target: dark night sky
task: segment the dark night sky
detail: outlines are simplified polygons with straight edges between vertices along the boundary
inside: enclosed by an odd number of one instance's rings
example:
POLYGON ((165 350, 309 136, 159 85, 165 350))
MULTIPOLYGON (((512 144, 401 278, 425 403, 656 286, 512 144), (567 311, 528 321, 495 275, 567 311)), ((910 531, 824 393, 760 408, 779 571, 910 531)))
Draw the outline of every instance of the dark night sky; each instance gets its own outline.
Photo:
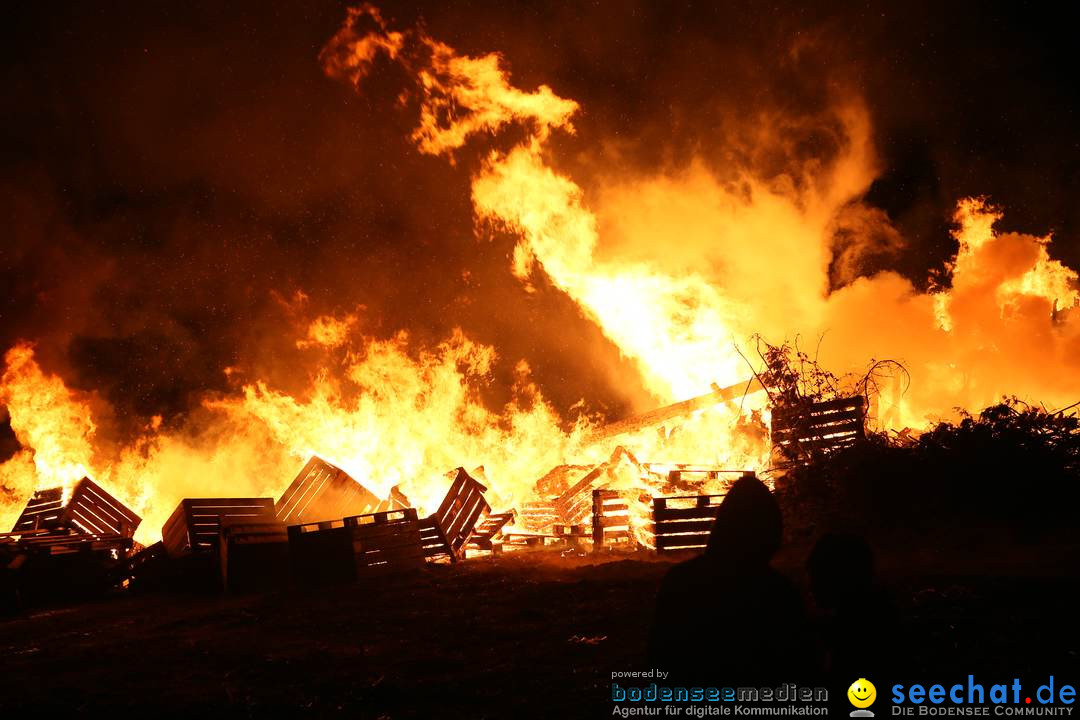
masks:
MULTIPOLYGON (((131 423, 157 412, 176 422, 201 391, 226 388, 223 367, 243 361, 285 388, 296 381, 296 350, 280 330, 284 299, 303 288, 319 312, 341 312, 366 304, 365 331, 382 336, 407 326, 421 339, 439 340, 456 324, 479 341, 496 344, 506 361, 492 384, 497 397, 517 358, 528 358, 547 393, 561 409, 587 395, 599 408, 619 413, 631 393, 615 385, 605 368, 622 363, 616 351, 558 292, 527 296, 508 271, 509 241, 486 244, 473 240, 467 154, 457 166, 419 154, 406 139, 413 120, 392 108, 400 83, 391 71, 375 75, 361 97, 322 74, 316 55, 343 19, 345 4, 310 1, 284 3, 108 3, 103 6, 26 3, 10 8, 0 49, 5 96, 0 202, 8 222, 0 251, 0 351, 21 337, 38 341, 41 360, 76 387, 100 389, 131 423)), ((487 2, 381 4, 399 28, 423 21, 432 35, 469 54, 501 50, 520 86, 547 85, 584 106, 568 150, 587 155, 599 138, 620 138, 641 170, 702 151, 718 168, 735 161, 718 119, 761 108, 811 114, 831 83, 843 82, 866 97, 885 169, 866 199, 884 210, 912 244, 895 267, 919 283, 955 249, 947 222, 957 198, 982 193, 1007 209, 1004 228, 1055 234, 1054 255, 1080 268, 1080 144, 1073 22, 1042 5, 1011 3, 1005 11, 974 3, 822 4, 823 9, 757 2, 536 4, 529 9, 487 2), (813 43, 797 64, 783 59, 800 38, 813 43)))

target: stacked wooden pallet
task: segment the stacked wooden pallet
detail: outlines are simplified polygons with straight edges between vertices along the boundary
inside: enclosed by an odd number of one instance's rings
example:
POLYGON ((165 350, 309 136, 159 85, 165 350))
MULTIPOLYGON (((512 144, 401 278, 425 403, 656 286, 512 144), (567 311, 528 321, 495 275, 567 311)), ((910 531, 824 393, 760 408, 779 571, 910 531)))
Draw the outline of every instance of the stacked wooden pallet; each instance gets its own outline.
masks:
POLYGON ((415 509, 408 508, 344 518, 345 526, 351 529, 358 578, 420 568, 426 560, 420 537, 420 525, 415 509))
POLYGON ((298 582, 319 584, 345 582, 419 568, 424 564, 424 550, 421 542, 420 525, 415 509, 410 508, 349 517, 336 521, 327 521, 290 526, 288 530, 288 542, 294 577, 298 582))
POLYGON ((164 547, 171 557, 180 557, 194 553, 216 554, 219 548, 222 528, 231 525, 278 524, 275 516, 273 499, 269 498, 188 498, 182 500, 166 522, 162 530, 164 547))
POLYGON ((117 536, 130 539, 142 520, 137 515, 88 478, 84 478, 75 484, 67 495, 61 487, 36 491, 11 530, 14 535, 38 530, 46 530, 55 535, 117 536))
POLYGON ((34 492, 11 532, 0 534, 0 551, 22 598, 34 602, 98 594, 121 581, 121 571, 134 547, 133 534, 142 520, 136 514, 90 479, 85 477, 69 489, 51 488, 34 492))

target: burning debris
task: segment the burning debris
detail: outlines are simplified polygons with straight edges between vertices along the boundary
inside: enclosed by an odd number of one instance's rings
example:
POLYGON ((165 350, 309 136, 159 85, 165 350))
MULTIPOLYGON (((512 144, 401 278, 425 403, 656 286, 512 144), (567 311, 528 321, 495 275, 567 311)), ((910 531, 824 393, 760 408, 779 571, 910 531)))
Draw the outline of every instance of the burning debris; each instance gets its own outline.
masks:
POLYGON ((141 521, 138 516, 88 478, 83 478, 70 489, 59 487, 36 491, 12 529, 13 535, 41 532, 54 538, 66 537, 115 536, 128 539, 133 536, 141 521))
POLYGON ((36 493, 5 542, 7 554, 60 553, 82 548, 91 552, 110 551, 114 564, 102 567, 102 579, 123 560, 123 571, 107 577, 145 585, 153 574, 168 576, 170 587, 208 585, 236 592, 263 590, 295 582, 320 584, 348 582, 391 573, 415 570, 427 562, 459 562, 471 554, 549 548, 572 552, 648 548, 670 551, 678 544, 665 538, 696 531, 709 510, 698 512, 699 522, 673 527, 661 513, 656 531, 645 507, 653 496, 635 485, 648 481, 660 488, 693 484, 684 476, 698 474, 700 484, 717 480, 720 471, 679 467, 660 473, 620 447, 604 462, 586 471, 572 484, 570 478, 585 468, 562 469, 563 482, 554 483, 550 472, 536 483, 549 495, 553 521, 531 532, 514 527, 517 510, 494 513, 486 497, 487 488, 461 467, 445 476, 451 480, 441 504, 431 515, 420 517, 416 508, 403 507, 332 518, 325 515, 330 507, 377 507, 408 502, 400 493, 382 501, 340 470, 313 456, 276 504, 271 498, 189 498, 181 501, 162 529, 162 541, 128 556, 139 519, 88 479, 77 484, 67 502, 62 502, 63 488, 36 493), (282 522, 283 518, 309 517, 316 512, 321 519, 307 522, 282 522), (558 496, 549 494, 565 484, 558 496))
POLYGON ((137 515, 88 478, 83 478, 71 488, 57 487, 38 491, 30 499, 11 532, 0 534, 0 573, 15 573, 22 580, 24 599, 30 601, 63 599, 100 591, 119 581, 123 566, 133 548, 133 536, 141 521, 137 515))
POLYGON ((515 511, 508 512, 491 514, 486 515, 478 525, 466 548, 479 551, 495 552, 497 547, 501 549, 501 544, 496 546, 497 542, 501 543, 504 528, 515 520, 515 511))
MULTIPOLYGON (((140 519, 86 478, 68 493, 61 487, 36 493, 5 542, 24 554, 32 548, 93 541, 113 551, 122 572, 109 578, 138 587, 211 587, 236 592, 263 590, 293 582, 319 584, 348 582, 417 569, 430 562, 458 563, 470 556, 550 549, 569 554, 634 551, 700 553, 727 487, 736 478, 761 469, 777 475, 784 467, 760 468, 769 443, 762 409, 740 410, 748 396, 769 396, 774 457, 787 461, 834 452, 864 438, 864 395, 840 395, 840 383, 811 364, 809 375, 793 372, 785 349, 768 349, 765 371, 749 380, 593 430, 584 436, 576 452, 583 457, 606 451, 599 461, 557 465, 517 492, 500 495, 489 490, 486 470, 460 467, 421 487, 414 502, 395 484, 371 483, 383 489, 382 496, 335 464, 313 455, 275 501, 271 497, 182 499, 164 523, 161 541, 141 549, 131 543, 140 519), (703 430, 721 418, 728 425, 728 442, 747 441, 756 468, 685 462, 640 461, 638 452, 716 457, 716 452, 700 444, 703 430)), ((402 477, 400 483, 415 489, 419 486, 402 477)))
MULTIPOLYGON (((620 443, 600 463, 559 465, 540 476, 514 506, 491 507, 500 501, 478 478, 487 476, 482 466, 471 473, 460 467, 443 476, 446 488, 433 512, 425 513, 393 484, 382 498, 341 468, 314 455, 275 501, 270 498, 183 498, 163 525, 161 542, 128 553, 140 519, 86 478, 67 493, 62 487, 36 493, 4 542, 18 552, 97 542, 124 564, 117 578, 136 587, 154 586, 154 575, 167 579, 166 586, 212 587, 241 592, 279 587, 291 581, 318 584, 358 581, 381 575, 414 570, 429 562, 460 562, 470 555, 550 549, 574 554, 644 550, 664 553, 701 551, 726 488, 735 477, 752 471, 689 463, 644 462, 620 443)), ((863 436, 863 396, 816 402, 799 397, 801 402, 773 408, 772 424, 777 452, 826 452, 848 446, 863 436)), ((628 444, 657 431, 677 448, 681 429, 715 408, 728 414, 737 386, 745 393, 771 389, 760 377, 623 421, 589 435, 592 444, 618 437, 628 444)), ((781 398, 773 381, 771 395, 781 398)), ((737 413, 735 423, 748 421, 737 413)))
MULTIPOLYGON (((454 162, 467 146, 481 146, 468 179, 475 232, 513 241, 511 273, 527 294, 537 292, 538 278, 565 295, 639 376, 623 403, 649 396, 661 407, 601 426, 589 410, 561 412, 544 396, 525 358, 511 358, 514 379, 501 406, 493 408, 479 388, 499 373, 498 348, 476 342, 454 325, 440 342, 419 342, 404 328, 388 336, 367 335, 359 306, 316 307, 301 286, 272 296, 293 325, 284 345, 301 353, 309 381, 285 391, 244 358, 227 368, 228 390, 204 394, 181 428, 154 416, 132 438, 104 438, 93 412, 104 398, 72 389, 39 366, 32 338, 7 350, 0 397, 19 445, 0 470, 13 514, 29 493, 37 490, 1 546, 12 564, 28 554, 88 547, 124 564, 124 580, 137 581, 165 561, 209 564, 228 589, 262 586, 290 575, 323 583, 465 559, 470 554, 528 549, 697 551, 731 479, 750 470, 775 481, 783 472, 862 443, 869 421, 881 432, 912 427, 930 412, 989 399, 1018 377, 1026 391, 1071 401, 1070 351, 1077 343, 1077 274, 1047 253, 1048 238, 993 231, 1001 212, 979 199, 961 200, 955 213, 957 254, 944 263, 950 277, 925 292, 893 273, 858 279, 823 297, 836 227, 855 214, 896 235, 895 229, 861 204, 875 168, 870 110, 853 98, 821 112, 833 156, 776 179, 747 176, 732 184, 695 165, 679 177, 644 179, 591 192, 561 170, 553 137, 574 130, 582 105, 543 84, 530 91, 514 86, 501 55, 466 56, 430 35, 424 25, 398 29, 372 5, 357 6, 318 56, 326 73, 363 92, 372 73, 394 63, 400 108, 418 113, 408 137, 420 153, 454 162), (911 396, 906 368, 890 361, 874 363, 862 379, 837 378, 796 347, 758 342, 759 372, 731 340, 757 330, 781 338, 836 328, 839 368, 878 351, 909 359, 929 381, 911 396), (673 260, 656 252, 651 220, 637 213, 691 188, 697 194, 709 244, 673 260), (1047 348, 1025 356, 1024 373, 996 349, 1043 337, 1047 348), (86 474, 125 497, 149 521, 136 538, 141 519, 88 479, 66 486, 86 474), (892 337, 875 306, 902 318, 915 339, 892 337), (307 463, 278 496, 279 471, 305 457, 307 463), (1039 358, 1052 370, 1035 377, 1025 369, 1039 358), (724 267, 711 261, 718 241, 726 252, 724 267), (628 227, 609 221, 626 210, 628 227), (970 381, 955 368, 971 364, 970 381)), ((665 234, 673 217, 657 211, 665 234)))

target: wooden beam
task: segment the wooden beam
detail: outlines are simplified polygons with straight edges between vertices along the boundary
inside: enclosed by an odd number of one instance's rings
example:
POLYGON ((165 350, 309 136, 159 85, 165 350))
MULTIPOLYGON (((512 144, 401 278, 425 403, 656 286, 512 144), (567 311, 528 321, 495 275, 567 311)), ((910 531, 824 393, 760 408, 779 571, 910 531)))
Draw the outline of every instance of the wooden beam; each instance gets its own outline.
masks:
POLYGON ((698 410, 714 406, 721 403, 732 403, 744 394, 752 394, 765 389, 756 377, 723 388, 715 387, 712 392, 685 400, 615 422, 594 431, 585 438, 585 444, 594 444, 621 435, 639 431, 666 421, 687 416, 698 410))

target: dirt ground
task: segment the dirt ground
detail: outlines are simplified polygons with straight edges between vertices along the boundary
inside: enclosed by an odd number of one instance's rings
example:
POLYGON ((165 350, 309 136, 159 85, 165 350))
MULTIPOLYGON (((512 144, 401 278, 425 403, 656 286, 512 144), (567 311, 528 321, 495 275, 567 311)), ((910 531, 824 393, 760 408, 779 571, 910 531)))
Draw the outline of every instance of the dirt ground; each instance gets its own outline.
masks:
MULTIPOLYGON (((0 622, 0 717, 48 709, 90 713, 155 709, 155 716, 187 715, 249 717, 342 714, 357 718, 401 718, 610 717, 610 672, 644 668, 643 653, 655 591, 670 564, 646 553, 569 559, 550 552, 470 560, 455 566, 440 565, 388 582, 290 590, 251 596, 131 594, 86 605, 42 609, 0 622)), ((976 566, 960 549, 883 554, 880 563, 882 578, 903 613, 913 645, 912 673, 1020 673, 1046 668, 1076 677, 1080 647, 1076 601, 1080 587, 1075 555, 1059 548, 989 553, 974 544, 968 549, 981 558, 977 575, 956 568, 976 566)), ((779 557, 777 566, 800 583, 803 547, 779 557)))

